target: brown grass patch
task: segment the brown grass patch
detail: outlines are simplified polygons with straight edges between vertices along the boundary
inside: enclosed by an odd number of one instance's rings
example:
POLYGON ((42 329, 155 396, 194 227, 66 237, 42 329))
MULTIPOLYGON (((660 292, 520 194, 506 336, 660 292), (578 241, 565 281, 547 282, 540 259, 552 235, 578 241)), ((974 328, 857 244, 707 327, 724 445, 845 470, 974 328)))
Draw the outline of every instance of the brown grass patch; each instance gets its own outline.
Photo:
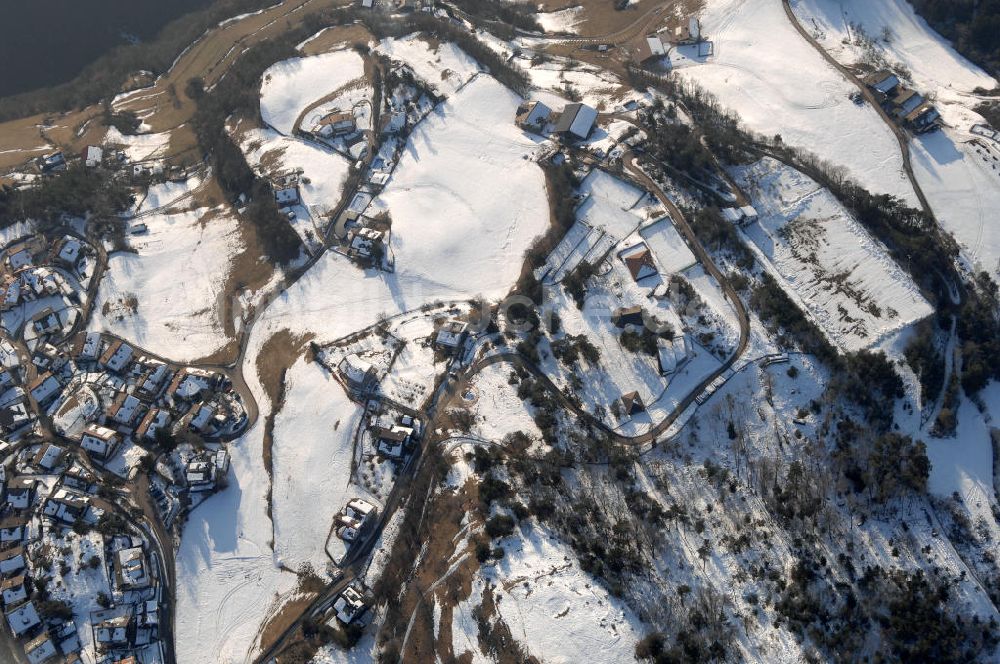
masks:
POLYGON ((308 43, 302 50, 303 55, 309 56, 321 54, 356 44, 368 44, 374 41, 374 37, 365 26, 358 24, 339 26, 328 29, 308 43))
POLYGON ((278 610, 268 612, 269 618, 262 627, 260 633, 260 650, 265 650, 272 646, 278 639, 295 621, 306 609, 318 594, 311 592, 296 592, 292 597, 284 601, 278 610))

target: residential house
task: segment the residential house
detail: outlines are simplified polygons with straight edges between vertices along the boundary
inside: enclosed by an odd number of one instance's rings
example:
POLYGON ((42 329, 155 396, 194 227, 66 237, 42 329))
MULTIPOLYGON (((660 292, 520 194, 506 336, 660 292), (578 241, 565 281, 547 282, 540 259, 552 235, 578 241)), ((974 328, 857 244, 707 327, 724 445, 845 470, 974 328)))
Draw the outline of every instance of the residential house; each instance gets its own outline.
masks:
POLYGON ((168 398, 172 400, 178 399, 188 401, 195 399, 201 395, 202 391, 211 389, 216 376, 210 372, 195 368, 188 367, 176 372, 165 393, 168 398))
POLYGON ((645 411, 645 407, 637 391, 633 391, 623 395, 620 399, 623 415, 631 416, 645 411))
POLYGON ((348 625, 363 614, 366 608, 366 604, 360 592, 352 586, 348 586, 340 595, 335 602, 333 606, 338 620, 343 624, 348 625))
POLYGON ((870 88, 881 95, 884 100, 895 94, 896 90, 902 85, 897 76, 888 70, 878 70, 867 75, 863 78, 863 82, 870 88))
POLYGON ((452 319, 445 322, 437 331, 434 342, 436 346, 450 349, 454 349, 462 345, 465 340, 468 327, 467 323, 456 319, 452 319))
POLYGON ((94 643, 98 652, 106 652, 110 650, 124 649, 131 646, 130 633, 132 626, 132 608, 130 604, 100 611, 96 611, 91 614, 91 621, 94 643))
POLYGON ((375 431, 375 437, 377 441, 376 449, 378 453, 393 459, 399 459, 403 457, 406 447, 411 441, 413 434, 413 428, 400 425, 394 425, 389 428, 378 427, 375 431))
POLYGON ((669 41, 674 44, 679 45, 689 45, 698 43, 702 40, 702 36, 700 22, 697 17, 690 17, 688 20, 675 28, 669 34, 669 41))
POLYGON ((11 515, 0 520, 0 545, 6 546, 12 544, 20 544, 27 538, 27 531, 28 519, 24 516, 17 516, 11 515))
POLYGON ((141 546, 117 550, 113 559, 113 564, 115 585, 118 590, 132 590, 144 588, 150 586, 150 578, 148 572, 148 566, 145 554, 141 546))
POLYGON ((57 656, 58 653, 48 634, 44 632, 28 642, 24 646, 24 652, 30 664, 41 664, 57 656))
POLYGON ((289 207, 297 205, 300 201, 298 182, 286 186, 274 187, 275 202, 279 208, 289 207))
MULTIPOLYGON (((370 258, 374 257, 380 253, 380 249, 384 246, 383 238, 385 233, 372 228, 365 227, 353 230, 348 234, 349 246, 349 253, 353 256, 360 256, 370 258)), ((384 254, 384 248, 381 252, 384 254)))
POLYGON ((658 352, 658 366, 662 375, 669 375, 674 373, 684 365, 689 359, 687 340, 685 335, 679 335, 670 340, 662 338, 657 340, 658 352))
POLYGON ((89 333, 77 335, 74 348, 77 359, 83 361, 97 360, 101 345, 101 334, 97 332, 87 332, 89 333))
POLYGON ((5 499, 7 504, 14 509, 21 510, 28 509, 34 498, 38 481, 28 476, 19 476, 11 479, 8 483, 5 499))
POLYGON ((193 430, 199 433, 206 433, 212 420, 215 410, 204 402, 200 402, 193 405, 189 412, 189 427, 193 430))
POLYGON ((64 154, 60 151, 56 152, 44 155, 38 158, 37 163, 41 172, 46 174, 66 170, 66 160, 64 154))
POLYGON ((639 243, 619 253, 619 257, 625 264, 634 280, 638 282, 649 277, 655 276, 658 272, 654 262, 652 254, 645 243, 639 243))
POLYGON ((49 370, 36 376, 33 380, 28 383, 28 389, 33 399, 40 405, 45 405, 56 397, 61 390, 61 386, 49 370))
POLYGON ((81 437, 81 445, 90 455, 102 460, 106 460, 112 457, 122 441, 121 435, 117 432, 109 428, 95 424, 89 424, 84 430, 81 437))
POLYGON ((26 565, 23 546, 0 550, 0 575, 7 577, 18 574, 24 570, 26 565))
POLYGON ((99 165, 103 162, 104 153, 103 149, 97 146, 87 145, 82 152, 81 157, 87 167, 94 167, 99 165))
POLYGON ((26 585, 26 578, 23 574, 3 580, 0 584, 0 593, 4 606, 14 606, 27 599, 29 594, 26 585))
POLYGON ((154 400, 169 377, 170 371, 165 363, 155 362, 144 371, 136 382, 137 388, 137 393, 143 398, 147 400, 154 400))
POLYGON ((659 36, 655 34, 638 39, 636 42, 635 60, 641 64, 644 65, 656 62, 667 54, 667 49, 659 36))
POLYGON ((356 390, 367 390, 371 385, 375 378, 375 370, 372 365, 355 354, 352 354, 345 357, 338 366, 338 370, 341 376, 347 381, 349 388, 356 390))
POLYGON ((40 620, 33 602, 28 601, 16 608, 7 612, 6 617, 12 632, 15 637, 20 637, 33 628, 41 624, 40 620))
POLYGON ((566 106, 557 121, 553 131, 564 138, 584 140, 590 136, 598 116, 597 110, 583 103, 571 103, 566 106))
POLYGON ((611 320, 616 327, 624 329, 629 326, 641 327, 644 323, 643 310, 641 306, 636 305, 631 307, 623 308, 619 308, 613 312, 611 320))
POLYGON ((367 525, 372 523, 377 513, 375 506, 363 500, 355 498, 351 500, 342 512, 338 515, 337 520, 338 525, 336 533, 340 538, 346 541, 354 541, 367 525))
POLYGON ((170 424, 170 413, 166 410, 154 407, 148 410, 135 430, 135 438, 138 440, 154 440, 156 435, 156 431, 170 424))
POLYGON ((131 346, 118 339, 114 339, 105 350, 101 356, 99 361, 101 365, 112 371, 121 372, 126 368, 131 360, 133 353, 131 346))
POLYGON ((82 250, 82 243, 78 238, 70 236, 64 236, 53 245, 52 252, 53 260, 71 269, 75 269, 80 257, 82 250))
POLYGON ((61 488, 47 499, 43 508, 43 515, 67 524, 72 524, 85 517, 90 503, 90 498, 77 492, 61 488))
POLYGON ((337 111, 333 111, 322 118, 312 127, 312 133, 324 138, 333 138, 349 134, 357 130, 354 114, 337 111))
POLYGON ((540 134, 544 132, 545 129, 550 122, 552 114, 552 110, 542 102, 536 100, 534 101, 527 101, 520 104, 516 112, 515 121, 516 126, 524 130, 540 134))
POLYGON ((63 464, 67 453, 65 449, 57 445, 50 443, 45 443, 39 447, 32 460, 32 465, 45 471, 51 471, 63 464))
POLYGON ((0 408, 0 429, 9 434, 19 430, 31 422, 32 418, 22 399, 18 399, 7 404, 0 408))
POLYGON ((130 426, 136 421, 142 403, 134 396, 121 391, 107 410, 107 415, 115 422, 124 426, 130 426))

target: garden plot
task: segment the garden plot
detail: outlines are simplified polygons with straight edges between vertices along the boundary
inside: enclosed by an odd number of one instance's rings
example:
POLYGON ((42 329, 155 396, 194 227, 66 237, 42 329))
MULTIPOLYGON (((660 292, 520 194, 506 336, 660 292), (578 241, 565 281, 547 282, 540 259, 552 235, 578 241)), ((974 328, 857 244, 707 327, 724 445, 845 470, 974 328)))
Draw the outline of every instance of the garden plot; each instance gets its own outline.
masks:
POLYGON ((891 68, 901 74, 923 95, 934 94, 936 106, 950 125, 963 127, 977 121, 978 117, 969 109, 979 101, 971 92, 978 87, 990 90, 997 86, 996 80, 958 54, 947 41, 916 15, 910 3, 903 0, 882 0, 876 3, 865 0, 793 0, 792 5, 801 22, 830 54, 845 65, 862 64, 876 68, 891 68))
POLYGON ((477 62, 454 44, 449 42, 432 44, 425 36, 412 35, 407 37, 396 39, 389 38, 382 40, 375 50, 410 67, 418 78, 422 80, 437 94, 450 95, 456 92, 472 79, 481 70, 477 62))
POLYGON ((965 142, 949 128, 916 137, 912 143, 912 158, 914 171, 933 208, 939 222, 962 246, 963 254, 977 270, 986 270, 996 279, 1000 279, 1000 233, 997 229, 997 211, 1000 207, 1000 145, 986 139, 965 142))
POLYGON ((184 361, 206 356, 221 348, 229 340, 219 316, 223 310, 220 301, 233 259, 242 249, 236 220, 220 209, 202 208, 174 214, 151 214, 143 219, 149 233, 130 239, 136 253, 116 253, 109 258, 107 269, 99 289, 90 324, 92 330, 112 332, 154 353, 184 361))
POLYGON ((855 105, 848 97, 857 88, 828 63, 798 33, 785 15, 780 2, 750 2, 743 0, 707 0, 701 19, 704 31, 714 42, 715 54, 696 65, 680 68, 677 73, 715 94, 723 106, 737 115, 746 127, 769 137, 779 133, 785 143, 809 151, 846 170, 849 176, 871 191, 896 195, 914 206, 918 203, 905 175, 898 144, 891 131, 869 105, 855 105))
POLYGON ((329 529, 336 515, 350 499, 358 497, 371 501, 368 492, 352 483, 352 466, 354 437, 363 412, 319 364, 301 359, 288 370, 284 404, 274 419, 272 501, 276 561, 292 569, 299 569, 302 564, 309 563, 317 570, 324 569, 328 561, 324 549, 329 529))
POLYGON ((452 646, 457 657, 467 652, 473 655, 468 661, 489 661, 479 650, 479 626, 473 616, 485 592, 494 592, 497 617, 505 622, 514 638, 525 650, 541 661, 557 663, 582 662, 606 663, 634 660, 635 645, 647 629, 622 601, 613 597, 581 569, 572 550, 544 527, 524 525, 518 534, 503 541, 504 558, 494 566, 484 567, 474 580, 469 598, 458 605, 452 613, 452 646))
POLYGON ((760 221, 745 230, 763 262, 794 299, 798 301, 834 344, 850 352, 869 347, 887 334, 904 327, 932 313, 932 308, 920 294, 910 278, 898 267, 882 246, 845 210, 831 193, 801 173, 767 157, 750 166, 735 169, 737 180, 749 193, 760 215, 760 221))
POLYGON ((364 75, 364 64, 362 58, 352 50, 339 50, 315 56, 291 58, 273 65, 264 72, 260 91, 262 120, 282 134, 289 136, 293 133, 298 117, 310 106, 364 75))

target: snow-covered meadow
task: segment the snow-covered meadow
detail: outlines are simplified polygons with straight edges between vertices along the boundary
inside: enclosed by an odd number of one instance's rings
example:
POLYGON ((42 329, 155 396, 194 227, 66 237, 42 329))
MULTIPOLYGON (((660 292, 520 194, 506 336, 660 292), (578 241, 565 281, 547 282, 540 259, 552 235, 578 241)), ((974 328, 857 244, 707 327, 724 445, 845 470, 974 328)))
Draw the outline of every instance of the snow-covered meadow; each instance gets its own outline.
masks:
POLYGON ((261 90, 261 119, 283 135, 290 136, 296 128, 296 119, 310 106, 362 76, 364 71, 362 58, 353 50, 338 50, 314 56, 292 58, 275 64, 264 72, 261 90))
POLYGON ((100 285, 89 326, 94 330, 106 330, 133 342, 151 352, 180 361, 191 360, 213 354, 229 341, 221 316, 221 301, 234 257, 242 248, 237 220, 222 209, 200 208, 170 214, 153 213, 141 219, 149 230, 144 234, 131 236, 130 243, 136 253, 116 253, 109 256, 107 270, 100 285))
POLYGON ((888 254, 884 247, 859 224, 831 193, 803 174, 770 158, 765 158, 749 166, 734 169, 738 183, 749 193, 760 216, 759 222, 750 225, 744 231, 762 262, 835 344, 848 351, 869 347, 889 333, 930 315, 933 310, 910 279, 888 254))
POLYGON ((714 43, 714 54, 677 70, 679 74, 713 93, 724 107, 737 114, 746 127, 767 136, 781 135, 784 143, 807 150, 845 170, 850 177, 872 191, 893 194, 915 205, 916 198, 905 176, 899 147, 891 131, 871 107, 853 103, 848 96, 857 89, 828 63, 798 33, 785 15, 780 2, 748 2, 744 0, 707 0, 701 18, 704 34, 714 43))

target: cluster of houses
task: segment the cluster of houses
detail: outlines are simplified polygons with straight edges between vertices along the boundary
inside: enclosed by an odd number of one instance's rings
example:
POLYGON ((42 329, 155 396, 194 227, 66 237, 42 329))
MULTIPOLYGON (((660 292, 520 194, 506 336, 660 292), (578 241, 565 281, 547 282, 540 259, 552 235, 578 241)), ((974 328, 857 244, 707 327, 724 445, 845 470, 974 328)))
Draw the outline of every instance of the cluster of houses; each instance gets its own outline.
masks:
MULTIPOLYGON (((72 662, 81 661, 81 643, 74 621, 61 612, 51 610, 54 575, 50 553, 61 549, 60 539, 72 529, 78 533, 89 532, 113 507, 97 496, 98 478, 72 457, 67 449, 47 442, 25 455, 9 455, 0 472, 3 481, 0 507, 0 593, 7 627, 23 648, 26 659, 34 664, 51 661, 72 662)), ((124 532, 101 531, 88 537, 97 542, 102 554, 75 561, 72 566, 60 565, 59 576, 84 573, 103 576, 108 613, 135 616, 135 621, 119 621, 113 628, 103 616, 90 614, 95 652, 82 653, 88 661, 115 661, 144 649, 152 656, 140 661, 163 661, 158 635, 160 592, 158 574, 152 563, 148 544, 139 533, 124 525, 124 532)), ((60 600, 56 602, 73 611, 75 607, 60 600)))
POLYGON ((597 110, 586 104, 575 102, 566 105, 561 112, 556 113, 541 101, 533 100, 522 103, 516 111, 515 124, 522 130, 544 136, 553 135, 565 140, 586 140, 591 134, 597 122, 598 114, 597 110))
POLYGON ((387 425, 382 422, 377 415, 372 415, 369 422, 369 426, 376 454, 387 459, 400 460, 406 457, 413 450, 421 435, 421 421, 408 413, 397 417, 387 425))
POLYGON ((699 19, 692 17, 673 27, 664 28, 656 32, 637 39, 634 45, 635 59, 641 65, 651 64, 668 55, 670 47, 694 45, 704 40, 699 19))
POLYGON ((331 610, 335 618, 341 625, 346 626, 357 623, 363 626, 370 618, 369 606, 372 599, 369 592, 362 587, 351 584, 346 587, 336 599, 331 610))
POLYGON ((32 341, 41 338, 59 337, 75 318, 80 300, 78 290, 80 281, 85 275, 86 256, 92 252, 89 246, 78 238, 66 235, 51 243, 43 236, 35 235, 6 248, 0 261, 0 313, 8 333, 16 333, 23 325, 23 336, 32 341))
POLYGON ((356 498, 348 502, 335 519, 337 536, 346 542, 354 542, 360 537, 365 535, 368 530, 375 522, 378 512, 375 506, 366 501, 356 498))
MULTIPOLYGON (((81 151, 78 156, 80 163, 84 164, 88 168, 94 168, 104 165, 107 157, 113 162, 122 163, 127 160, 126 152, 119 150, 109 151, 100 146, 92 145, 87 145, 81 151)), ((40 174, 45 175, 58 173, 66 170, 70 161, 78 157, 72 154, 69 160, 63 151, 59 150, 36 157, 34 162, 35 166, 40 174)))
POLYGON ((880 70, 871 73, 864 77, 863 81, 876 97, 883 108, 901 124, 919 133, 933 130, 939 126, 941 119, 940 113, 925 97, 918 92, 905 86, 895 74, 887 70, 880 70))

